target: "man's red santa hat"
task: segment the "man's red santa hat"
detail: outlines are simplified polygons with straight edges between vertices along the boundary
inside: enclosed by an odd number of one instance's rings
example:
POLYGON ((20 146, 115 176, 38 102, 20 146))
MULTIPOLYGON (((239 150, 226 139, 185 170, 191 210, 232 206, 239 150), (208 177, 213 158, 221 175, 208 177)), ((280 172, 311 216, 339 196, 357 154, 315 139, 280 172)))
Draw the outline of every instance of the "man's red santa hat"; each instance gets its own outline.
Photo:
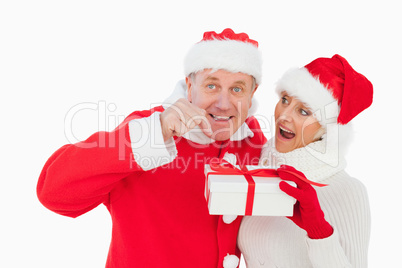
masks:
POLYGON ((251 75, 255 78, 257 84, 261 84, 262 70, 262 57, 260 52, 258 49, 258 42, 249 38, 249 36, 245 33, 241 33, 237 34, 232 30, 228 28, 223 31, 219 34, 212 31, 204 33, 202 40, 194 45, 189 51, 184 61, 184 70, 186 76, 206 69, 211 69, 215 70, 222 69, 234 73, 239 72, 251 75))
POLYGON ((344 58, 339 55, 335 55, 331 58, 320 58, 316 59, 302 68, 298 69, 292 69, 285 73, 282 78, 278 81, 276 90, 279 95, 285 90, 289 96, 295 97, 304 103, 308 105, 312 112, 321 112, 321 118, 319 118, 320 124, 326 120, 335 117, 338 125, 346 125, 357 115, 371 105, 373 98, 373 87, 370 81, 363 75, 355 71, 349 63, 344 58), (337 107, 335 112, 331 107, 335 102, 337 107), (327 114, 329 110, 333 110, 331 114, 327 114))

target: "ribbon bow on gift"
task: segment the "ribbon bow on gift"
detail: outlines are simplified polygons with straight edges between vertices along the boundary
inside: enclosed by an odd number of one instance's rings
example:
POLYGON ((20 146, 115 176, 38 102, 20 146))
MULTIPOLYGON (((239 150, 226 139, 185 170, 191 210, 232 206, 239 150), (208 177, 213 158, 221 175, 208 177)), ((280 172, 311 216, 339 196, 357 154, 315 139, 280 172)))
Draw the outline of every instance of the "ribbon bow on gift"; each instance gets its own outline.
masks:
MULTIPOLYGON (((210 167, 213 172, 207 173, 207 178, 210 174, 219 175, 243 175, 246 179, 248 183, 248 187, 246 203, 245 215, 252 215, 253 204, 254 200, 255 190, 255 181, 253 180, 253 176, 258 177, 280 177, 276 169, 260 169, 248 170, 245 165, 239 165, 240 169, 239 169, 224 159, 220 159, 216 158, 211 160, 210 167)), ((284 170, 284 172, 287 172, 312 185, 321 187, 326 185, 311 181, 304 177, 300 175, 289 170, 284 170)))

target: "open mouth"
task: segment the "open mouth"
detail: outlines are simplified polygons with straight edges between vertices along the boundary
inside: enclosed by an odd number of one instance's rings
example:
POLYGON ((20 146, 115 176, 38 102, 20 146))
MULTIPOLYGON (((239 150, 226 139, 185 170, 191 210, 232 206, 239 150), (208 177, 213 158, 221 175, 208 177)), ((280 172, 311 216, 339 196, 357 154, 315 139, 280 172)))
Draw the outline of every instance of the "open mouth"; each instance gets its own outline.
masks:
POLYGON ((226 116, 221 116, 210 114, 211 117, 216 121, 221 121, 226 122, 224 121, 228 121, 234 116, 228 116, 230 117, 226 116))
POLYGON ((293 132, 289 130, 284 128, 281 126, 279 126, 279 128, 280 132, 279 130, 281 136, 286 139, 290 139, 294 138, 296 134, 293 132))

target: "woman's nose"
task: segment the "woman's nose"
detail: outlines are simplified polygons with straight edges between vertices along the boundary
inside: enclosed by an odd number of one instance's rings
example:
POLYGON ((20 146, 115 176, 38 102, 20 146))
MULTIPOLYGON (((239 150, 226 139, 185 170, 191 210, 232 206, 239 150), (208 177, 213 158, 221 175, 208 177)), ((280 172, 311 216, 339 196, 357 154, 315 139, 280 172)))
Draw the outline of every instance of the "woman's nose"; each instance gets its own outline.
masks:
POLYGON ((289 107, 284 108, 281 112, 279 116, 279 119, 286 121, 292 121, 293 119, 293 112, 294 112, 293 108, 289 106, 289 107))

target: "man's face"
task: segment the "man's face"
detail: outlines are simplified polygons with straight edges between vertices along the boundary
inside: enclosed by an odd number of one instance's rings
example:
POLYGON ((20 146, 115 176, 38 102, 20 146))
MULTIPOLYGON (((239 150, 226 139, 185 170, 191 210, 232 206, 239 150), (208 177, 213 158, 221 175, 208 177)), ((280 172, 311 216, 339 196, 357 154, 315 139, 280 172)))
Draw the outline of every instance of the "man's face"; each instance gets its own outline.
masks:
POLYGON ((197 72, 194 76, 185 78, 188 88, 188 101, 207 111, 207 118, 210 124, 213 133, 209 136, 218 141, 227 140, 234 134, 245 121, 247 117, 249 108, 251 107, 253 94, 259 85, 254 85, 253 77, 243 73, 234 73, 223 70, 212 72, 210 68, 197 72))

